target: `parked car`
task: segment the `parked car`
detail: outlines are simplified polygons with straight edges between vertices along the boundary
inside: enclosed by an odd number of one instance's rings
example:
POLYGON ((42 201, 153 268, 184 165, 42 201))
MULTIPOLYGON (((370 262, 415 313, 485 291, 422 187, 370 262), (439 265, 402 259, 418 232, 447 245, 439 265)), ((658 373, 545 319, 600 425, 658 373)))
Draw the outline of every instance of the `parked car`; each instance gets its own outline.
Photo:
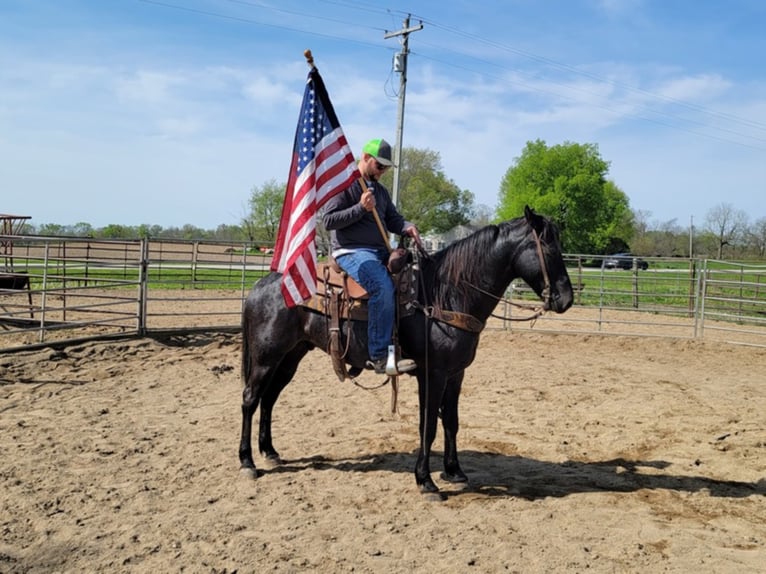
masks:
POLYGON ((648 269, 648 262, 629 253, 619 253, 608 256, 602 261, 602 268, 607 269, 623 269, 628 270, 633 269, 635 259, 636 268, 642 270, 648 269))

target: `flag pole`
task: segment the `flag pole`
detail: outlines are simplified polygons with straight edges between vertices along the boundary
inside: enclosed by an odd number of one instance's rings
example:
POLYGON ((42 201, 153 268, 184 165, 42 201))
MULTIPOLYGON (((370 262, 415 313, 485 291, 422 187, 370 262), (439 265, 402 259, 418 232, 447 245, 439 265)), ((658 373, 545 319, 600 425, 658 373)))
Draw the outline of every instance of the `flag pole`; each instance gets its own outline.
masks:
POLYGON ((313 57, 312 53, 310 49, 306 49, 305 51, 304 49, 304 56, 307 61, 307 63, 312 69, 316 67, 315 66, 313 57))
MULTIPOLYGON (((378 214, 377 210, 374 206, 372 211, 375 221, 387 248, 389 253, 393 251, 387 234, 378 214)), ((364 194, 367 192, 368 188, 364 179, 361 175, 359 181, 364 194)))
MULTIPOLYGON (((372 212, 379 231, 383 238, 389 253, 393 251, 387 234, 378 214, 377 210, 373 208, 372 212)), ((306 49, 304 52, 304 56, 311 69, 315 68, 313 56, 310 49, 306 49)), ((363 177, 360 176, 359 180, 363 192, 367 192, 368 189, 363 177)))

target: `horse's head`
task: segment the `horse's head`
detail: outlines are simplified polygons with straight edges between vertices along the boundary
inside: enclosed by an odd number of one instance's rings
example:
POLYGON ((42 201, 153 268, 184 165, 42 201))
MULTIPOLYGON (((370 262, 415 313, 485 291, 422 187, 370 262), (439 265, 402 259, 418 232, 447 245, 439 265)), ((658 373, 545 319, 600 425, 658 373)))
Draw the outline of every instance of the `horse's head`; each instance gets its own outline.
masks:
POLYGON ((526 283, 543 299, 546 310, 552 310, 559 314, 565 312, 573 304, 573 290, 561 250, 558 230, 554 223, 542 216, 537 214, 527 206, 525 210, 525 218, 530 230, 528 236, 529 240, 520 254, 517 263, 517 272, 526 283))

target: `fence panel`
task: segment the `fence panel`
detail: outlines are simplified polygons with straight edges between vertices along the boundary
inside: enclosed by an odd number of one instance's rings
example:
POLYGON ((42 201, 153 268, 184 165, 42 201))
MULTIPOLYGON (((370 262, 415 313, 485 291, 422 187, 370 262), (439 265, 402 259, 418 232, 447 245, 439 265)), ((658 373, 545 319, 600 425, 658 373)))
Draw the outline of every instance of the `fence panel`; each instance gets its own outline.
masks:
MULTIPOLYGON (((242 303, 253 283, 269 271, 270 258, 265 253, 248 251, 246 243, 168 240, 109 240, 0 236, 15 243, 12 257, 0 274, 0 351, 93 338, 143 335, 158 331, 239 330, 242 303)), ((488 328, 558 332, 710 339, 766 346, 766 265, 744 265, 718 261, 647 258, 648 269, 606 269, 599 266, 598 257, 571 254, 566 259, 576 293, 575 306, 563 315, 548 313, 533 323, 490 320, 488 328)), ((507 294, 512 301, 528 302, 536 298, 523 282, 513 282, 507 294)), ((510 319, 524 319, 524 312, 502 302, 496 312, 510 319)))
MULTIPOLYGON (((575 306, 563 315, 547 314, 533 323, 507 322, 506 329, 635 336, 657 336, 679 338, 701 338, 762 346, 766 345, 766 265, 749 265, 701 260, 681 260, 674 258, 646 258, 648 269, 607 269, 599 266, 597 257, 586 255, 566 255, 571 280, 575 289, 575 306)), ((523 282, 513 282, 508 294, 511 299, 532 300, 535 296, 523 282)), ((524 314, 505 306, 499 311, 518 319, 524 314)))
POLYGON ((139 271, 142 263, 140 241, 112 241, 72 238, 13 237, 14 251, 6 260, 5 274, 28 277, 27 292, 0 288, 0 350, 9 348, 89 337, 123 336, 140 333, 140 290, 139 271))
POLYGON ((699 329, 700 335, 710 339, 721 339, 744 344, 752 344, 766 331, 766 266, 760 266, 710 260, 704 262, 703 279, 699 329))

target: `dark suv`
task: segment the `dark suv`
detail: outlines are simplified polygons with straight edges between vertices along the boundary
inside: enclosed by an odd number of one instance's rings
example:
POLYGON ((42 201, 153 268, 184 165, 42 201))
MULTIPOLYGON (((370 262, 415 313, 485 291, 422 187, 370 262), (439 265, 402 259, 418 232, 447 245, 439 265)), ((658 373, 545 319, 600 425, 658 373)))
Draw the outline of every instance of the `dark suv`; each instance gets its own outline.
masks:
POLYGON ((620 253, 605 257, 602 263, 602 268, 607 269, 623 269, 628 270, 633 269, 634 261, 635 259, 636 268, 642 270, 648 269, 648 262, 629 253, 620 253))

